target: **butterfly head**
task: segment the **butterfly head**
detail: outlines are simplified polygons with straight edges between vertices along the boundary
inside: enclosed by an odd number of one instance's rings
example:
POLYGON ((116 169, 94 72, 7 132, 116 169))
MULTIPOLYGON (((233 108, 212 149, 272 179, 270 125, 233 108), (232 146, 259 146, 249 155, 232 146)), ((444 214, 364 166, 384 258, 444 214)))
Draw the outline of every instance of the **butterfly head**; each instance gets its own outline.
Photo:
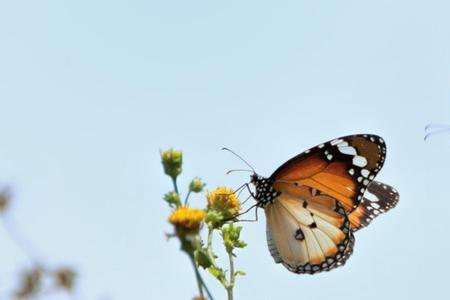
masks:
POLYGON ((272 179, 261 176, 255 173, 250 176, 250 183, 255 186, 255 192, 253 196, 257 202, 257 206, 264 208, 266 206, 274 202, 275 198, 279 196, 280 192, 276 191, 273 187, 273 181, 272 179))

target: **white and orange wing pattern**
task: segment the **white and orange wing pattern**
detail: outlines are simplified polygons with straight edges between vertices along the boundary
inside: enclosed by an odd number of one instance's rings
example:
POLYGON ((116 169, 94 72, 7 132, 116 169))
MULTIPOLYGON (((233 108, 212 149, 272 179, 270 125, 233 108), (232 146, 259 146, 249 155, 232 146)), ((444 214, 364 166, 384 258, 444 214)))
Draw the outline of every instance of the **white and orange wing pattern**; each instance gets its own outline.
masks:
POLYGON ((269 249, 275 261, 282 264, 292 272, 312 274, 323 271, 327 271, 344 264, 353 252, 354 240, 353 232, 369 224, 373 218, 395 206, 399 198, 397 191, 391 187, 373 180, 384 164, 386 149, 383 139, 375 135, 353 135, 339 138, 317 146, 289 160, 274 172, 268 179, 254 175, 251 182, 255 184, 257 205, 264 208, 267 221, 267 237, 269 249), (372 194, 372 201, 363 196, 367 190, 372 194))
POLYGON ((335 267, 339 262, 344 263, 346 258, 345 254, 352 245, 353 235, 351 231, 349 219, 342 205, 335 199, 326 195, 313 195, 303 198, 283 192, 274 203, 265 208, 267 223, 267 236, 269 249, 276 262, 280 262, 291 271, 298 273, 307 273, 311 274, 325 270, 329 270, 335 267))

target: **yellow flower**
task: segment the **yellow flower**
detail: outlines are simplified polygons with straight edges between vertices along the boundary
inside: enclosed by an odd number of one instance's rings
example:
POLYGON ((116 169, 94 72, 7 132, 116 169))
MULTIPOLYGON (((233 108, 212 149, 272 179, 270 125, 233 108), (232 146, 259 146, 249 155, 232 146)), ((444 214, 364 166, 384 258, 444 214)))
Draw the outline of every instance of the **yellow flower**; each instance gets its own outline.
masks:
POLYGON ((212 210, 218 212, 222 215, 224 219, 230 218, 238 214, 240 209, 240 202, 237 197, 234 193, 232 189, 224 187, 218 187, 213 191, 207 192, 207 199, 208 205, 207 203, 208 210, 212 210))
POLYGON ((187 233, 198 233, 199 229, 200 229, 200 225, 204 218, 206 214, 204 210, 186 207, 187 206, 181 206, 172 213, 169 217, 169 222, 175 226, 176 230, 179 235, 183 235, 187 233))

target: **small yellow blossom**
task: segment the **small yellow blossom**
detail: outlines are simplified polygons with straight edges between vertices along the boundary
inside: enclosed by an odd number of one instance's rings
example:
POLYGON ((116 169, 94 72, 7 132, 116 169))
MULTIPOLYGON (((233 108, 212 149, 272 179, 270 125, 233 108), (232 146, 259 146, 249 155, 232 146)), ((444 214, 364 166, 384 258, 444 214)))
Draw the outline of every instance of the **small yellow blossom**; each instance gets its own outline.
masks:
POLYGON ((199 229, 200 229, 200 225, 204 218, 206 214, 204 210, 186 207, 187 206, 182 206, 175 210, 169 217, 169 222, 174 225, 178 234, 193 233, 198 233, 199 229))
POLYGON ((218 187, 213 191, 207 192, 207 199, 208 205, 207 203, 208 210, 216 211, 222 214, 225 219, 232 217, 238 214, 240 209, 240 202, 237 197, 234 193, 232 189, 224 187, 218 187))

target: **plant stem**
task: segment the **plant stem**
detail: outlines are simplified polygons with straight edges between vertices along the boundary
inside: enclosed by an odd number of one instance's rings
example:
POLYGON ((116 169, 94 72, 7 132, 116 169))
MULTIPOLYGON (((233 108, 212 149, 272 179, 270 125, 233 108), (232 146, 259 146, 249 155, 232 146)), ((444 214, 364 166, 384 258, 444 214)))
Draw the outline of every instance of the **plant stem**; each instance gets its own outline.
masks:
POLYGON ((203 293, 202 282, 201 278, 194 260, 193 255, 189 254, 190 259, 193 266, 196 277, 198 287, 199 291, 199 295, 203 297, 204 295, 203 293))
POLYGON ((233 254, 231 250, 229 253, 228 251, 230 270, 230 276, 228 288, 227 287, 228 300, 233 300, 233 290, 235 279, 234 263, 233 258, 233 254))
POLYGON ((38 259, 37 251, 33 248, 31 244, 20 232, 17 228, 17 225, 10 222, 5 216, 1 218, 4 227, 12 242, 33 262, 33 264, 38 266, 42 266, 41 259, 38 259))
POLYGON ((175 177, 171 177, 173 184, 175 192, 179 195, 179 193, 177 185, 176 179, 175 177))
POLYGON ((185 199, 184 204, 186 206, 188 202, 188 199, 191 193, 191 190, 189 190, 187 194, 185 199))
MULTIPOLYGON (((211 293, 204 282, 200 275, 200 274, 199 272, 200 279, 205 290, 209 298, 209 300, 214 300, 214 299, 211 293)), ((197 271, 198 273, 198 270, 197 271)))
POLYGON ((190 258, 192 264, 194 268, 195 276, 196 274, 197 283, 199 290, 200 295, 203 296, 203 289, 205 290, 207 295, 208 295, 209 300, 214 300, 213 296, 212 295, 201 276, 200 272, 199 272, 197 267, 195 263, 195 260, 193 256, 194 255, 188 254, 190 258))
MULTIPOLYGON (((212 226, 208 225, 207 247, 207 253, 211 261, 213 266, 217 269, 220 269, 217 264, 216 261, 216 257, 213 252, 212 250, 212 246, 213 230, 214 230, 212 226)), ((218 279, 224 287, 227 291, 229 287, 229 284, 224 276, 220 276, 218 279)))

